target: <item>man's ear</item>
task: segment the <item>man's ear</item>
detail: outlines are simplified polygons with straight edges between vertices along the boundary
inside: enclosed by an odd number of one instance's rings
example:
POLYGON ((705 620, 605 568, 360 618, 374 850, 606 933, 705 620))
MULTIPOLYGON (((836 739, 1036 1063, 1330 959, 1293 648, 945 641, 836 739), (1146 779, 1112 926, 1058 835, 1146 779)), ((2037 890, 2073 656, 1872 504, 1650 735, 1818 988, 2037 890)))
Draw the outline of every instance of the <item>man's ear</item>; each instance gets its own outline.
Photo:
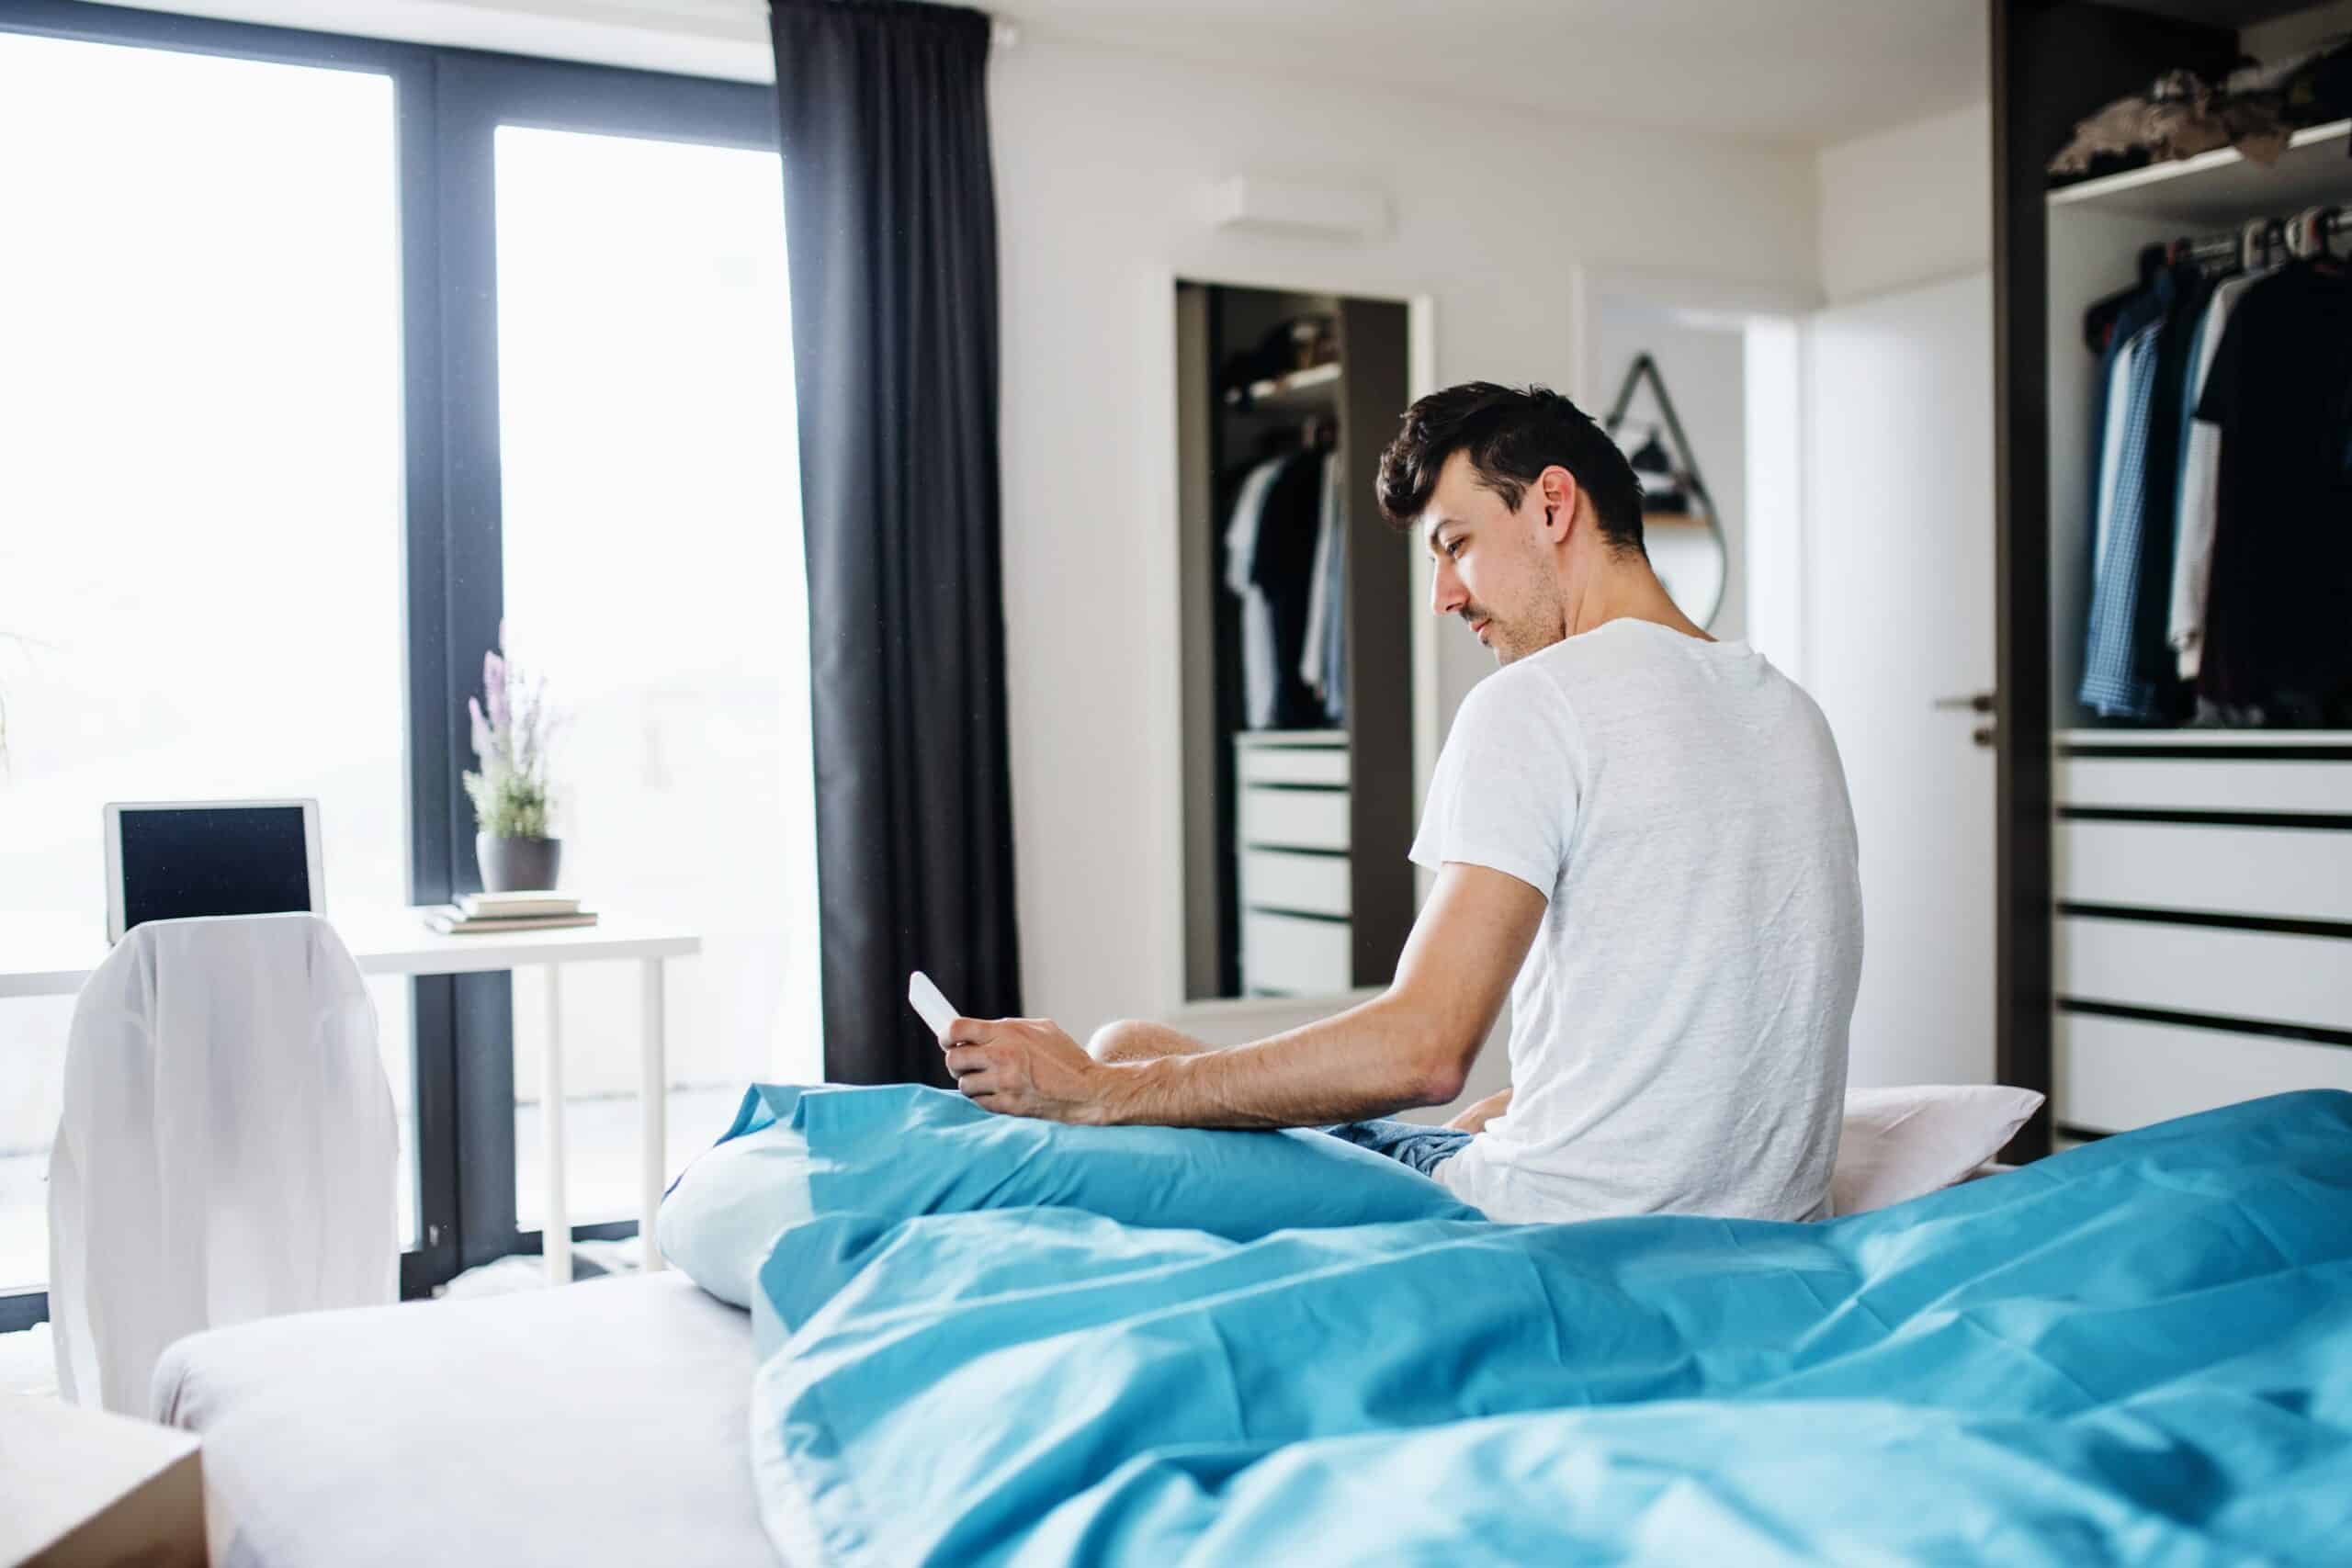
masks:
POLYGON ((1546 513, 1545 532, 1548 542, 1555 546, 1566 540, 1573 526, 1580 491, 1573 475, 1562 466, 1553 464, 1537 477, 1536 489, 1546 513))

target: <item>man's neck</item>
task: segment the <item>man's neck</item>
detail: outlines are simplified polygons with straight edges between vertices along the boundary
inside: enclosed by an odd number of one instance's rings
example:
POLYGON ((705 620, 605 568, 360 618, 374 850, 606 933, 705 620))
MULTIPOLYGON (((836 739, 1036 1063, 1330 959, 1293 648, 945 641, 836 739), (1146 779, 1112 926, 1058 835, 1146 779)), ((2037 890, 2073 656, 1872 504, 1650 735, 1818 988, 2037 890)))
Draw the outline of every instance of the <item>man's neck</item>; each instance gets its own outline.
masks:
POLYGON ((1598 570, 1586 575, 1583 591, 1569 602, 1566 635, 1574 637, 1616 619, 1634 619, 1651 622, 1702 640, 1715 640, 1675 606, 1644 558, 1623 558, 1611 557, 1598 570))

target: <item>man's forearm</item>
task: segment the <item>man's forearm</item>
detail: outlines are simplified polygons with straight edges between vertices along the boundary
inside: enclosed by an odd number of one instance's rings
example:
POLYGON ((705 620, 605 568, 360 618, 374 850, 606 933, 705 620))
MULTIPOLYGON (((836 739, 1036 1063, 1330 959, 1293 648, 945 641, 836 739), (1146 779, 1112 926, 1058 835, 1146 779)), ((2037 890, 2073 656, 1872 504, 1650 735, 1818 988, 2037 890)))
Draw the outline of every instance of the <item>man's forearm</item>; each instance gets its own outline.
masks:
POLYGON ((1391 992, 1323 1021, 1250 1044, 1114 1063, 1106 1073, 1101 1102, 1104 1120, 1114 1123, 1253 1128, 1308 1126, 1387 1115, 1405 1109, 1446 1103, 1457 1096, 1467 1064, 1466 1054, 1453 1044, 1443 1025, 1391 992))
POLYGON ((1216 1048, 1165 1025, 1136 1020, 1124 1020, 1102 1027, 1089 1042, 1088 1050, 1097 1060, 1107 1063, 1136 1063, 1171 1055, 1194 1055, 1216 1048))

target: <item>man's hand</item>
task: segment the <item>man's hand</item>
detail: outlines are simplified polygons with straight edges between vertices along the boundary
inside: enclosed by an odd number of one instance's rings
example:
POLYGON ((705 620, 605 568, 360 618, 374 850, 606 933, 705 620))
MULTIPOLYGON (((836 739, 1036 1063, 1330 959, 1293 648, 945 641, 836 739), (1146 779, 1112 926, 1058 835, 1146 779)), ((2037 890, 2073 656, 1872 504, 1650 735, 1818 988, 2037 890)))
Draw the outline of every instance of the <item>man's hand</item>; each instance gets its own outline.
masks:
POLYGON ((1098 1062, 1057 1024, 1046 1019, 978 1020, 957 1017, 939 1035, 948 1068, 965 1096, 989 1111, 1080 1124, 1099 1124, 1107 1120, 1102 1097, 1110 1075, 1122 1070, 1098 1062))
POLYGON ((1465 1131, 1475 1134, 1482 1132, 1489 1122, 1504 1113, 1511 1099, 1511 1088, 1507 1088, 1473 1104, 1445 1124, 1448 1129, 1465 1131))

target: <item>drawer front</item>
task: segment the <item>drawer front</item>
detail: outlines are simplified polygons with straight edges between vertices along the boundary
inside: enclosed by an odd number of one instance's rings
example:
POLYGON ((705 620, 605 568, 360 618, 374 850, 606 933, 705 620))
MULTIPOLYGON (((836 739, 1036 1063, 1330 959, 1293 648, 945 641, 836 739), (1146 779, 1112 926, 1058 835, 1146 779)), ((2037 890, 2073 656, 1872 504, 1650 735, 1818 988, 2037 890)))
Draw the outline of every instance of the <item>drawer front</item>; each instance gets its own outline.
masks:
POLYGON ((2056 1122, 2101 1132, 2119 1132, 2249 1099, 2291 1090, 2319 1088, 2352 1090, 2352 1048, 2202 1028, 2181 1027, 2126 1019, 2062 1012, 2054 1021, 2052 1113, 2056 1122))
POLYGON ((1345 850, 1350 846, 1350 794, 1344 789, 1249 787, 1240 792, 1239 827, 1242 848, 1262 847, 1345 850))
POLYGON ((2063 818, 2055 825, 2054 894, 2063 901, 2291 919, 2352 921, 2352 831, 2304 829, 2063 818))
POLYGON ((2084 917, 2061 918, 2056 931, 2055 990, 2068 998, 2352 1032, 2352 939, 2084 917))
POLYGON ((2080 755, 2060 758, 2054 766, 2055 800, 2062 807, 2226 812, 2352 813, 2352 761, 2319 760, 2255 761, 2241 759, 2151 758, 2120 759, 2080 755))
POLYGON ((1239 897, 1246 908, 1268 907, 1345 917, 1351 913, 1351 863, 1345 856, 1301 854, 1272 851, 1243 851, 1241 857, 1239 897))
POLYGON ((1307 784, 1344 787, 1350 783, 1350 752, 1346 745, 1317 746, 1240 745, 1237 748, 1237 771, 1244 786, 1253 783, 1307 784))
POLYGON ((1349 990, 1352 975, 1351 926, 1343 921, 1310 919, 1261 911, 1244 911, 1242 918, 1241 970, 1245 990, 1309 996, 1327 995, 1349 990))

